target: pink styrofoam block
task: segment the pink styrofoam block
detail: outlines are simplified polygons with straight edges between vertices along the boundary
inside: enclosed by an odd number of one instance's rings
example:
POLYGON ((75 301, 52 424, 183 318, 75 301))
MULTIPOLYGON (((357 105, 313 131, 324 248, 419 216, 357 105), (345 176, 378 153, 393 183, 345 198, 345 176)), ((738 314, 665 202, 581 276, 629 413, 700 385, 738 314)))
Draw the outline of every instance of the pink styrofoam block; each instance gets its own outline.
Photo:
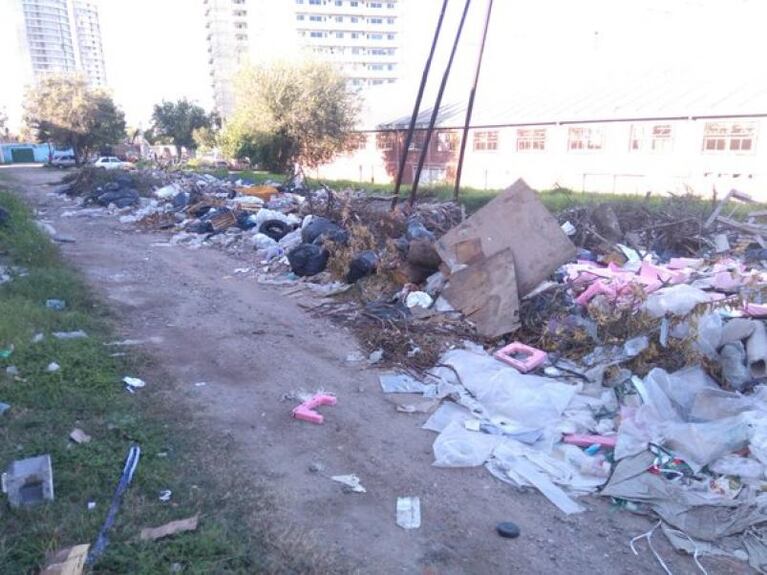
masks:
POLYGON ((580 305, 586 305, 597 295, 603 294, 608 296, 609 298, 614 299, 617 297, 617 293, 616 289, 609 285, 603 280, 600 279, 594 282, 582 293, 574 300, 580 305))
POLYGON ((677 284, 686 282, 689 277, 689 273, 681 270, 674 270, 652 264, 648 262, 643 262, 641 265, 639 275, 642 277, 653 279, 658 279, 666 283, 677 284))
POLYGON ((526 345, 519 342, 514 342, 493 353, 495 358, 515 368, 521 372, 526 373, 538 367, 546 361, 547 356, 546 352, 526 345), (517 359, 512 356, 516 354, 523 354, 527 356, 525 359, 517 359))
POLYGON ((745 314, 751 317, 756 317, 758 318, 767 317, 767 304, 756 304, 746 303, 744 307, 745 314))
POLYGON ((743 278, 738 274, 727 271, 724 271, 716 273, 711 284, 714 289, 725 291, 736 291, 743 283, 743 278))
POLYGON ((617 441, 617 436, 584 435, 578 434, 565 434, 562 440, 564 443, 571 444, 582 447, 588 447, 595 444, 608 448, 614 448, 617 441))
POLYGON ((324 394, 317 394, 310 399, 304 402, 292 410, 292 415, 297 419, 318 424, 322 424, 324 420, 324 416, 315 411, 316 407, 328 405, 336 405, 337 401, 336 397, 324 394))
POLYGON ((668 264, 667 263, 667 268, 673 270, 680 270, 688 268, 696 269, 700 268, 703 264, 705 260, 698 258, 688 258, 681 257, 677 258, 671 258, 668 264))

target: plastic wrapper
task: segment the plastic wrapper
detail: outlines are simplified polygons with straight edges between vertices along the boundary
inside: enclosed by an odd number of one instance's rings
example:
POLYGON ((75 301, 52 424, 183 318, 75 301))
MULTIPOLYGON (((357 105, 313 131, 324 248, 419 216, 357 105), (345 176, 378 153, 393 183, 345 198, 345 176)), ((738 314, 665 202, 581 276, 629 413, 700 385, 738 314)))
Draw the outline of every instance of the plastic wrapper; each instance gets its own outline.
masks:
POLYGON ((473 467, 482 465, 487 461, 498 444, 504 440, 503 436, 492 435, 479 432, 466 430, 462 423, 452 422, 438 436, 433 445, 435 460, 434 465, 438 467, 473 467))
POLYGON ((645 303, 645 308, 648 313, 654 317, 658 318, 670 314, 678 316, 684 316, 690 313, 696 305, 708 301, 709 297, 707 293, 700 289, 684 284, 680 284, 658 290, 650 295, 645 303))

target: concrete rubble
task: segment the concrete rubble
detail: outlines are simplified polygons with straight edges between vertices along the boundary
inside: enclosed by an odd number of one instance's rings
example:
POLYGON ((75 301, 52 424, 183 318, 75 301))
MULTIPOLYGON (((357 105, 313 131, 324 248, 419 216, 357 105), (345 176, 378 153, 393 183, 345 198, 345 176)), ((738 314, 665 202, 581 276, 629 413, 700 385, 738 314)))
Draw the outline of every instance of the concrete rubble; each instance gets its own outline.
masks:
POLYGON ((296 299, 307 309, 357 327, 378 367, 398 369, 382 374, 382 392, 397 395, 395 416, 424 418, 423 428, 437 434, 433 446, 436 467, 484 466, 495 478, 515 486, 535 488, 567 515, 588 508, 587 493, 609 498, 615 505, 656 516, 672 546, 698 556, 715 553, 746 561, 762 573, 766 567, 767 477, 767 310, 767 259, 761 213, 721 215, 733 200, 746 201, 743 194, 730 194, 701 214, 674 198, 655 212, 609 206, 576 207, 553 216, 521 179, 468 219, 454 203, 424 202, 391 213, 388 198, 378 199, 360 191, 249 182, 189 172, 132 175, 152 183, 128 206, 127 191, 139 188, 134 181, 94 190, 74 182, 61 191, 80 197, 84 211, 94 202, 125 224, 166 232, 169 245, 223 250, 248 261, 243 273, 296 299))

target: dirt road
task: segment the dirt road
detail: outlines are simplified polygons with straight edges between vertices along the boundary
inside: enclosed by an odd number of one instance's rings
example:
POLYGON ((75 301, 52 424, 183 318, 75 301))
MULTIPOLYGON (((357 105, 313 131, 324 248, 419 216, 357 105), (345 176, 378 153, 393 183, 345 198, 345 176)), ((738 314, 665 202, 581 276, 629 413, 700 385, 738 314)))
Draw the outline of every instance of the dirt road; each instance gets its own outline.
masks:
MULTIPOLYGON (((587 512, 566 517, 537 492, 522 493, 492 478, 483 468, 451 470, 431 467, 433 434, 419 428, 427 416, 399 414, 381 393, 374 370, 351 366, 344 359, 357 348, 351 335, 325 321, 308 316, 289 298, 233 270, 256 264, 213 250, 162 246, 167 236, 139 232, 111 217, 60 217, 72 204, 52 195, 48 183, 61 175, 38 167, 1 170, 17 182, 17 189, 61 235, 76 240, 61 246, 66 258, 79 268, 117 315, 124 337, 136 339, 161 338, 144 348, 174 380, 149 382, 172 390, 178 410, 212 433, 229 433, 236 448, 215 455, 216 464, 227 468, 230 462, 240 462, 255 480, 267 482, 284 501, 273 521, 310 528, 324 547, 358 567, 360 573, 492 574, 497 573, 542 574, 556 573, 627 574, 663 572, 643 542, 638 557, 629 549, 629 540, 651 528, 650 520, 611 508, 606 500, 583 498, 587 512), (290 418, 295 402, 283 399, 287 393, 321 389, 337 394, 338 406, 325 408, 326 422, 321 427, 290 418), (419 530, 405 531, 395 524, 395 498, 410 495, 421 497, 423 524, 419 530), (367 494, 346 494, 326 476, 355 473, 361 478, 367 494), (501 539, 493 530, 500 521, 515 521, 523 532, 517 540, 501 539), (325 471, 310 472, 312 464, 320 464, 325 471)), ((691 558, 674 553, 659 532, 653 542, 674 573, 697 573, 691 558)), ((709 573, 748 573, 742 564, 702 559, 709 573)))

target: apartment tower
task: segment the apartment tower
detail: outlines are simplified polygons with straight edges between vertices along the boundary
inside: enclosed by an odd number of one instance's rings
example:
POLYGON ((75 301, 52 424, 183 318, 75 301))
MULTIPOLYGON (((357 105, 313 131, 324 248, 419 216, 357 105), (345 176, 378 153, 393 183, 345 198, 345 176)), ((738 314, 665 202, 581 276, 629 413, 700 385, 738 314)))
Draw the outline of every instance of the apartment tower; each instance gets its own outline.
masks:
POLYGON ((204 0, 211 83, 216 108, 226 118, 234 108, 233 76, 245 62, 261 63, 296 56, 303 52, 335 64, 348 79, 349 85, 363 90, 367 87, 395 83, 400 76, 401 60, 401 6, 405 0, 376 1, 372 0, 204 0))

